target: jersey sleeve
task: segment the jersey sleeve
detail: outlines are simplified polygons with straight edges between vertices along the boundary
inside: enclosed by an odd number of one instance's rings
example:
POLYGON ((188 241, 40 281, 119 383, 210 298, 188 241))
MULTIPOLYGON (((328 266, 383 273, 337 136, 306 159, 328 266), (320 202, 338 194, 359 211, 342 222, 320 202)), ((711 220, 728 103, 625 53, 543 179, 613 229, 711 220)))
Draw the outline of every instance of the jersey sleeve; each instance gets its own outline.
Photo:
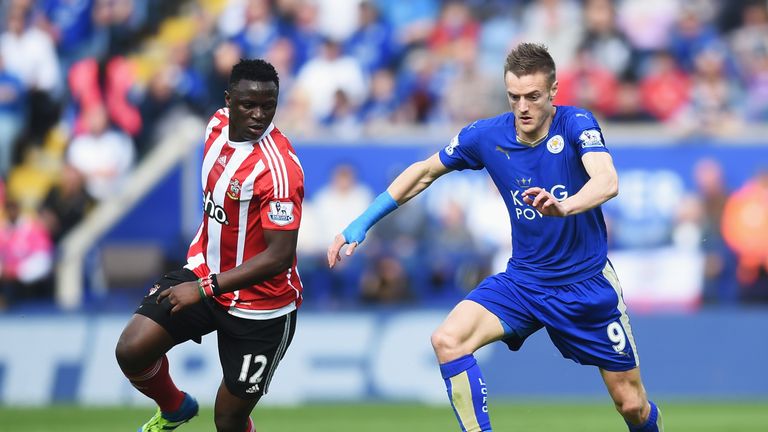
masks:
POLYGON ((266 173, 265 178, 259 183, 261 186, 257 196, 262 228, 270 230, 282 230, 287 231, 299 229, 302 212, 302 206, 304 194, 303 178, 290 169, 275 173, 273 178, 270 173, 266 173))
POLYGON ((600 127, 592 113, 586 110, 576 110, 570 114, 569 125, 569 142, 573 143, 581 156, 589 152, 609 152, 605 144, 605 141, 600 127))
POLYGON ((452 140, 448 145, 439 152, 439 157, 442 163, 447 167, 454 170, 463 170, 468 168, 474 170, 482 169, 484 166, 480 158, 477 135, 479 135, 479 129, 475 127, 474 123, 462 129, 452 140))

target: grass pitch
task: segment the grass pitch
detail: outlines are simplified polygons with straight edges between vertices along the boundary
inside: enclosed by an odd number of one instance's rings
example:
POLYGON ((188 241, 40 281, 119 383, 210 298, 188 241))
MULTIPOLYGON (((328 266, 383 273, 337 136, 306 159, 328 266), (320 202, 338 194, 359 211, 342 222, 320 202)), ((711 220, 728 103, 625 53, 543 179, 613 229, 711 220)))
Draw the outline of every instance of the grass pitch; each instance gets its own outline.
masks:
MULTIPOLYGON (((318 404, 292 408, 257 407, 253 415, 259 432, 449 432, 458 430, 451 407, 437 407, 407 404, 318 404)), ((610 403, 501 402, 490 405, 491 415, 495 431, 556 432, 619 432, 628 430, 610 403)), ((0 432, 75 432, 133 431, 154 413, 152 408, 85 408, 69 406, 55 406, 43 408, 0 408, 0 432)), ((714 402, 688 403, 660 401, 666 430, 673 432, 755 432, 768 430, 768 402, 736 402, 720 403, 714 402)), ((214 431, 212 408, 206 406, 194 420, 178 429, 182 432, 214 431)))

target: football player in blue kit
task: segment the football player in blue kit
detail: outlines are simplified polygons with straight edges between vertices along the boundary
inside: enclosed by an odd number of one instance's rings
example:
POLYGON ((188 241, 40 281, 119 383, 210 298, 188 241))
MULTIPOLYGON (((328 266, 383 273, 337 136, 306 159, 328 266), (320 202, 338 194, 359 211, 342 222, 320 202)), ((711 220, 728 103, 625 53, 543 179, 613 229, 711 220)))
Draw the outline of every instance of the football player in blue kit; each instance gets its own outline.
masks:
POLYGON ((597 366, 617 409, 631 431, 654 432, 663 430, 660 410, 647 397, 640 375, 639 359, 618 279, 607 257, 607 233, 600 205, 618 194, 618 178, 599 125, 590 112, 576 107, 552 105, 558 88, 554 61, 543 45, 523 43, 512 49, 505 62, 504 79, 511 112, 477 121, 462 129, 442 151, 405 169, 377 199, 335 239, 327 251, 330 268, 341 259, 341 248, 348 244, 345 255, 351 255, 377 221, 427 188, 437 178, 453 170, 485 168, 497 187, 508 209, 512 229, 513 253, 504 272, 486 278, 456 306, 432 335, 432 342, 456 417, 463 431, 491 431, 485 382, 473 353, 491 342, 503 340, 513 352, 519 349, 527 337, 544 327, 562 355, 580 364, 597 366))

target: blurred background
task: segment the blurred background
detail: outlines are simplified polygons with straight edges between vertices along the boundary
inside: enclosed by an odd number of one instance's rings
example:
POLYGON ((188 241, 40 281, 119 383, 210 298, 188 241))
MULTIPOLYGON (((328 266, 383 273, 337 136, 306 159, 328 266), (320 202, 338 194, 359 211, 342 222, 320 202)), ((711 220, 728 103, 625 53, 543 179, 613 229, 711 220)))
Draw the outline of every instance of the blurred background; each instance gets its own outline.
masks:
MULTIPOLYGON (((610 257, 620 277, 632 317, 647 387, 657 398, 768 399, 768 126, 768 2, 744 0, 408 0, 4 0, 0 7, 0 199, 0 405, 120 405, 149 403, 123 379, 112 354, 119 332, 146 291, 163 272, 181 266, 203 213, 199 177, 205 121, 222 105, 230 68, 242 57, 264 57, 279 70, 281 93, 275 124, 293 141, 306 173, 306 192, 298 258, 306 295, 297 334, 265 403, 298 404, 318 401, 401 400, 447 403, 428 337, 454 304, 486 276, 504 269, 510 250, 509 220, 499 195, 484 173, 453 173, 377 225, 357 254, 331 273, 325 261, 326 245, 409 163, 439 151, 466 123, 507 110, 502 74, 506 52, 521 40, 546 43, 557 63, 560 88, 555 104, 584 106, 598 117, 620 174, 620 195, 604 206, 610 236, 610 257)), ((562 359, 543 334, 537 334, 515 355, 499 344, 479 351, 491 393, 503 397, 606 397, 596 372, 562 359)), ((207 337, 202 348, 190 343, 171 351, 172 372, 182 387, 210 405, 220 376, 214 338, 207 337)))

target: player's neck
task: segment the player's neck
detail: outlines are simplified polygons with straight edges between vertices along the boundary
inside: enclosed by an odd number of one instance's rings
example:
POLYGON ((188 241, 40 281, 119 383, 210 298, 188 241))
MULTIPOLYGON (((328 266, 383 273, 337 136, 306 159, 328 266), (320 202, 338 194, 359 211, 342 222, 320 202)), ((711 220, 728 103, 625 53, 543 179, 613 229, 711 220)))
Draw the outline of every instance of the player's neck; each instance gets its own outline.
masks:
POLYGON ((551 113, 542 125, 540 132, 533 134, 520 135, 519 132, 516 136, 517 141, 521 144, 531 147, 534 147, 542 142, 548 135, 550 127, 556 111, 556 107, 553 106, 551 113))

